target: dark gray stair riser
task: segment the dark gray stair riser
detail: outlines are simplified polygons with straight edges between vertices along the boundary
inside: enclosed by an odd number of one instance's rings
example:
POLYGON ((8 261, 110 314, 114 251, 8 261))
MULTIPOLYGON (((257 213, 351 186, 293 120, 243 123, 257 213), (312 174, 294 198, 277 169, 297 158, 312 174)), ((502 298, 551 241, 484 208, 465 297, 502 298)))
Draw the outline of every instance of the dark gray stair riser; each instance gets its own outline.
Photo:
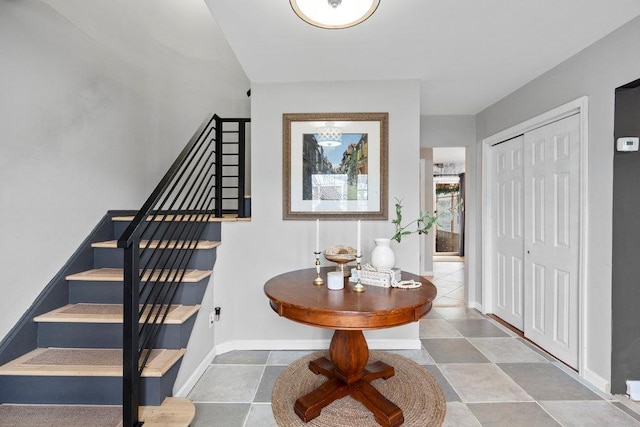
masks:
MULTIPOLYGON (((122 405, 122 377, 47 376, 0 376, 0 401, 4 403, 45 404, 89 404, 122 405)), ((172 389, 181 362, 177 362, 163 377, 141 377, 141 405, 159 406, 166 396, 172 396, 172 389)))
MULTIPOLYGON (((4 363, 37 347, 62 347, 121 348, 122 333, 121 324, 97 324, 35 323, 32 318, 68 303, 88 303, 121 304, 123 296, 122 282, 82 281, 68 281, 64 278, 70 274, 96 267, 113 268, 122 268, 121 249, 110 250, 91 248, 89 243, 118 239, 129 224, 124 221, 109 221, 112 216, 122 214, 114 211, 107 214, 79 249, 45 289, 18 325, 20 333, 10 340, 4 347, 0 347, 0 358, 4 363)), ((0 403, 103 404, 122 404, 122 377, 58 376, 0 376, 0 403)), ((176 364, 161 378, 143 378, 141 388, 141 405, 160 405, 165 398, 172 395, 172 389, 179 370, 180 362, 176 364)), ((164 325, 161 334, 161 342, 155 348, 185 348, 196 318, 196 313, 183 325, 164 325)), ((207 277, 196 283, 180 283, 173 303, 189 305, 200 304, 210 279, 207 277)), ((216 249, 195 251, 190 268, 212 271, 216 256, 216 249)), ((200 240, 221 241, 221 226, 218 221, 205 224, 200 240)), ((176 225, 155 223, 149 228, 160 228, 161 233, 176 225)), ((171 239, 170 229, 164 238, 171 239)))
MULTIPOLYGON (((88 281, 69 281, 69 303, 123 304, 123 297, 122 282, 88 281)), ((196 283, 191 282, 179 284, 173 303, 176 304, 191 305, 200 304, 211 276, 209 276, 196 283)))
POLYGON ((68 282, 65 277, 72 272, 82 271, 92 268, 94 262, 93 257, 94 252, 91 243, 98 241, 113 239, 113 222, 108 215, 105 215, 61 269, 46 286, 30 308, 24 314, 12 330, 0 343, 0 364, 6 363, 37 347, 37 324, 32 321, 34 317, 65 305, 68 301, 68 282))
MULTIPOLYGON (((87 348, 122 348, 122 324, 74 323, 58 323, 40 322, 38 328, 38 347, 87 348)), ((160 331, 154 348, 173 349, 186 348, 197 314, 197 312, 182 325, 166 324, 160 327, 160 331)))
MULTIPOLYGON (((173 231, 178 227, 184 227, 184 223, 168 223, 154 222, 146 229, 143 238, 147 238, 169 240, 175 240, 176 235, 173 231), (177 226, 175 224, 183 224, 177 226)), ((200 240, 220 241, 221 237, 221 228, 219 222, 211 222, 206 224, 198 223, 188 223, 191 228, 179 228, 189 230, 192 235, 204 225, 200 240)), ((115 239, 117 239, 121 236, 130 223, 126 221, 113 221, 115 239)))
MULTIPOLYGON (((159 260, 167 265, 183 265, 189 256, 188 251, 175 250, 172 255, 170 250, 164 250, 160 249, 156 250, 148 248, 142 256, 140 266, 146 266, 152 256, 154 262, 159 260)), ((94 248, 94 268, 123 268, 124 262, 123 254, 125 250, 114 248, 94 248)), ((216 254, 216 248, 211 249, 200 249, 193 251, 186 268, 191 269, 210 270, 215 260, 216 254)))

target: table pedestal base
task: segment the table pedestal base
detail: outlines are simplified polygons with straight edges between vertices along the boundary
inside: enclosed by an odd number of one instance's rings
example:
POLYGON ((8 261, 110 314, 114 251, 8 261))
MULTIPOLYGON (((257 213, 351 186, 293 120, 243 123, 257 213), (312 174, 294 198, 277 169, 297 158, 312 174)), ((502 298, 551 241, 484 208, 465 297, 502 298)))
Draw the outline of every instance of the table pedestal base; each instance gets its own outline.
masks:
POLYGON ((294 408, 295 412, 303 421, 307 422, 320 415, 321 410, 332 402, 345 396, 350 395, 370 410, 379 424, 386 427, 393 427, 400 426, 404 421, 402 410, 386 398, 369 383, 378 378, 388 379, 395 374, 393 367, 381 361, 367 364, 368 354, 368 347, 361 331, 348 331, 336 330, 332 339, 330 350, 332 361, 324 357, 309 362, 309 368, 312 372, 326 376, 329 380, 311 392, 297 399, 294 408))

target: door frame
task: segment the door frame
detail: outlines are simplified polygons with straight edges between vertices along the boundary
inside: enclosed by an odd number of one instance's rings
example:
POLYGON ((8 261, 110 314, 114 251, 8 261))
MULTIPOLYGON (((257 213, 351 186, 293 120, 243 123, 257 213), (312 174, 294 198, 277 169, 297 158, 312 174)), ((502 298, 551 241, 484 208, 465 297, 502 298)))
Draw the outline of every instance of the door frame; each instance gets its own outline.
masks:
POLYGON ((493 163, 491 154, 492 146, 530 131, 575 114, 580 114, 580 190, 578 282, 579 301, 578 314, 578 338, 579 342, 578 369, 579 374, 584 376, 586 365, 586 351, 587 347, 585 321, 588 315, 587 311, 587 255, 588 235, 587 231, 588 195, 588 97, 584 96, 546 112, 486 138, 482 140, 482 196, 481 200, 482 228, 482 313, 493 313, 493 303, 492 299, 494 288, 492 265, 493 258, 492 225, 493 212, 492 211, 493 193, 491 182, 493 163))

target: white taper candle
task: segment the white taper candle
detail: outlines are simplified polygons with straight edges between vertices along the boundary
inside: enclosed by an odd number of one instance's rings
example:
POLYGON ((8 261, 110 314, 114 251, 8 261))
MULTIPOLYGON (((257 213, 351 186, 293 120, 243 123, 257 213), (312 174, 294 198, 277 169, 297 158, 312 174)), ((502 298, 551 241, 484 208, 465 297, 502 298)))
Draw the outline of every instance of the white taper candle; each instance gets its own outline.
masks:
POLYGON ((357 223, 357 244, 356 255, 361 255, 361 220, 358 220, 357 223))
POLYGON ((320 248, 319 225, 319 219, 316 219, 316 247, 315 252, 320 252, 320 248))

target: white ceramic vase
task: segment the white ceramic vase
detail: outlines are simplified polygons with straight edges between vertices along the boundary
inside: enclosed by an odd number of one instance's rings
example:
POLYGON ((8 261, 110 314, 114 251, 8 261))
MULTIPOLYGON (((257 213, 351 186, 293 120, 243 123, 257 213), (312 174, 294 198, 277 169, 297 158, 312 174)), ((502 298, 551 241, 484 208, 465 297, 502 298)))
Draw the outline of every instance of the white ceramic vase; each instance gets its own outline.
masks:
POLYGON ((391 239, 387 238, 375 238, 374 241, 376 245, 371 253, 370 261, 372 266, 378 269, 390 269, 394 267, 395 263, 395 255, 390 245, 391 239))

